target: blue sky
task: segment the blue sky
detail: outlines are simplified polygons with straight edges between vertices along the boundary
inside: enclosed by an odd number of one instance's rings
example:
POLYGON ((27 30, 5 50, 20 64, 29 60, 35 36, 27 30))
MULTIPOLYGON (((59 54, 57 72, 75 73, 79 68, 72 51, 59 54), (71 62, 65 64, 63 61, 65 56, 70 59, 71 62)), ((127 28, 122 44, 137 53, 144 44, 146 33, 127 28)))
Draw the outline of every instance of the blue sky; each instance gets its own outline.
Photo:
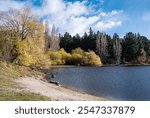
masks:
POLYGON ((81 34, 81 35, 86 31, 88 31, 89 27, 92 27, 94 31, 100 30, 105 32, 111 35, 116 32, 117 33, 121 36, 122 36, 126 35, 124 34, 131 31, 135 33, 139 33, 146 36, 150 39, 150 0, 0 0, 0 10, 4 11, 9 9, 10 8, 14 8, 19 9, 23 6, 26 5, 31 7, 33 11, 34 14, 49 21, 50 27, 54 24, 59 28, 60 33, 69 32, 73 35, 77 33, 81 34))

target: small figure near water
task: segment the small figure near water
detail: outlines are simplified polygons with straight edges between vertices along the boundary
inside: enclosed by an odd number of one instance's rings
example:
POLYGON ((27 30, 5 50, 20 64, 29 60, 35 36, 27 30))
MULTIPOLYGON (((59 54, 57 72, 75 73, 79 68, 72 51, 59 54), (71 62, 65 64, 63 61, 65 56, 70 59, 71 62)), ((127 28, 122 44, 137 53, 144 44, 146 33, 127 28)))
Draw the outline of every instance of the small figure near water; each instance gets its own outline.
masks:
POLYGON ((50 77, 52 79, 54 79, 56 76, 57 75, 51 74, 50 77))
POLYGON ((50 83, 60 86, 59 82, 51 80, 57 77, 55 76, 57 75, 52 74, 50 75, 49 76, 49 83, 50 83))

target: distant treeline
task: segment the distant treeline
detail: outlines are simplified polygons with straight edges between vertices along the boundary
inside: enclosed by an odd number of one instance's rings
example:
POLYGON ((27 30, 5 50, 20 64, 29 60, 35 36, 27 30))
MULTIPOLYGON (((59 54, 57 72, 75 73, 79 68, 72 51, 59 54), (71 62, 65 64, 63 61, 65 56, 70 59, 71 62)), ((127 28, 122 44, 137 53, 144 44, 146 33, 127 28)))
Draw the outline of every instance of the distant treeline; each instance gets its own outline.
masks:
POLYGON ((114 35, 112 37, 103 32, 99 32, 99 31, 96 33, 92 31, 92 28, 90 28, 88 34, 86 31, 83 36, 81 36, 78 34, 74 35, 76 36, 72 36, 67 32, 62 36, 60 36, 60 47, 65 49, 68 53, 69 52, 73 49, 79 47, 86 51, 88 50, 92 50, 101 57, 102 63, 105 64, 139 64, 150 63, 150 40, 148 40, 148 38, 144 36, 142 36, 138 33, 131 33, 133 32, 126 33, 126 35, 122 38, 121 39, 117 33, 114 33, 114 35))

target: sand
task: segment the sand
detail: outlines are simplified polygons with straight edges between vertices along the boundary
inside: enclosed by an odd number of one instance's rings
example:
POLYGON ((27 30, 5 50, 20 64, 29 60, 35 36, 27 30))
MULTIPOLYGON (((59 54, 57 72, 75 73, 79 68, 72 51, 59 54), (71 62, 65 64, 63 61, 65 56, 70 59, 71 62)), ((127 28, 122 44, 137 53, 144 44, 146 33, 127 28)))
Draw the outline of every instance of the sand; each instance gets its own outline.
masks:
POLYGON ((107 100, 107 99, 91 95, 77 91, 73 90, 53 84, 47 82, 42 79, 35 77, 22 77, 20 78, 15 80, 16 83, 20 85, 22 91, 30 92, 38 94, 49 97, 51 101, 58 101, 56 100, 61 101, 102 101, 107 100))

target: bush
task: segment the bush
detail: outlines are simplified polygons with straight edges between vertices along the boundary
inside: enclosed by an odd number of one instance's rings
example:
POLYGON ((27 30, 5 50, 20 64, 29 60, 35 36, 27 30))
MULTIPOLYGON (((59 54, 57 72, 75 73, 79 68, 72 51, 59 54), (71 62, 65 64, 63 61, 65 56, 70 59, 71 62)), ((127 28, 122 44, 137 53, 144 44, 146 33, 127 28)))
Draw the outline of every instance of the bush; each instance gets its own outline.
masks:
POLYGON ((54 51, 49 49, 47 53, 49 56, 50 60, 51 60, 53 65, 59 65, 66 64, 69 59, 70 61, 71 55, 68 53, 63 49, 57 50, 59 51, 54 51))
POLYGON ((71 54, 66 52, 62 47, 58 52, 60 53, 62 57, 62 61, 66 61, 65 62, 71 58, 71 54))
POLYGON ((81 65, 82 61, 82 57, 83 59, 82 55, 78 54, 72 54, 71 62, 70 63, 74 65, 81 65))
POLYGON ((100 57, 96 55, 94 51, 92 51, 84 52, 81 48, 77 48, 73 50, 72 49, 71 55, 72 53, 72 57, 69 64, 78 65, 92 66, 92 65, 96 66, 97 65, 102 65, 100 57))
POLYGON ((49 55, 50 60, 51 60, 53 65, 57 65, 62 64, 62 59, 61 61, 62 57, 60 53, 56 51, 48 50, 47 54, 49 55))
POLYGON ((84 51, 80 48, 79 47, 77 48, 72 50, 71 53, 72 54, 78 54, 83 55, 84 53, 84 51))
POLYGON ((88 66, 96 65, 94 66, 98 65, 102 65, 100 57, 96 55, 94 51, 88 51, 90 52, 85 52, 82 59, 82 65, 90 65, 88 66))
POLYGON ((40 55, 35 58, 36 59, 36 63, 35 66, 44 67, 48 68, 49 67, 50 67, 52 63, 50 59, 49 61, 49 57, 45 54, 41 53, 42 54, 38 54, 40 55), (39 58, 39 56, 40 56, 40 57, 39 58))

